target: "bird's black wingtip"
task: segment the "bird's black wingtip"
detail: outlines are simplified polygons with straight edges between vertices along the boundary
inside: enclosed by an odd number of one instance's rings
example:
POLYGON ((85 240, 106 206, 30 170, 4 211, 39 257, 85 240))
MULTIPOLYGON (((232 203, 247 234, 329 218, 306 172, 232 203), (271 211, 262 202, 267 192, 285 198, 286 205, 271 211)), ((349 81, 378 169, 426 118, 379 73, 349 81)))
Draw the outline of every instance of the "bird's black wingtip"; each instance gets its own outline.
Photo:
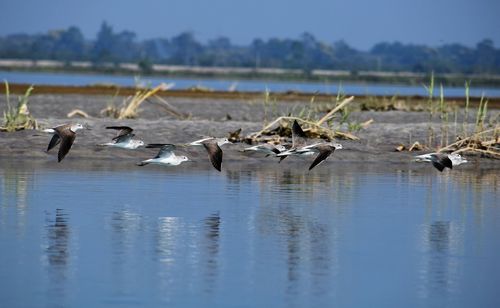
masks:
POLYGON ((147 148, 162 148, 164 146, 170 146, 175 147, 175 145, 173 144, 167 144, 169 143, 163 144, 159 144, 161 143, 156 144, 152 143, 154 144, 148 144, 144 147, 147 148))

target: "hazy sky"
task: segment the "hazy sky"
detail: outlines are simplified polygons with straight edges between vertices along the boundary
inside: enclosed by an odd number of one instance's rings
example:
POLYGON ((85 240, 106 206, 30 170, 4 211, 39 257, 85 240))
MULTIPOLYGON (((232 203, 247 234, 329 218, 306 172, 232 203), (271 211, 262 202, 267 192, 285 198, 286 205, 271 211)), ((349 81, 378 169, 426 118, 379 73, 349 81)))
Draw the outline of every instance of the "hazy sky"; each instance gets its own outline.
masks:
POLYGON ((303 32, 310 32, 318 39, 329 43, 342 39, 354 47, 365 50, 382 41, 399 41, 406 43, 437 45, 456 42, 472 46, 484 38, 492 38, 496 47, 500 47, 500 0, 342 0, 139 0, 133 1, 117 0, 17 0, 3 2, 0 7, 0 35, 24 32, 34 34, 76 25, 82 30, 86 38, 94 38, 102 22, 107 21, 115 31, 130 30, 136 33, 139 39, 162 37, 169 38, 184 31, 192 31, 197 39, 204 41, 221 36, 228 36, 233 43, 248 44, 255 38, 297 38, 303 32))

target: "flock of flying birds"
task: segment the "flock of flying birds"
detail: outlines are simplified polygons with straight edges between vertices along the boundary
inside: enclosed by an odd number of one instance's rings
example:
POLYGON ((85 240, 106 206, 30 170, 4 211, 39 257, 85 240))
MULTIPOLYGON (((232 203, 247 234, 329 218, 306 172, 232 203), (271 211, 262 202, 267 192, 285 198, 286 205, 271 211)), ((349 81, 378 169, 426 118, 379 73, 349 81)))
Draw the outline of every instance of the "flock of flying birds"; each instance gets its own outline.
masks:
MULTIPOLYGON (((341 144, 330 142, 324 142, 310 143, 304 132, 298 123, 295 120, 292 126, 292 144, 280 144, 276 145, 268 143, 264 143, 243 149, 243 151, 254 151, 263 153, 267 156, 279 157, 281 161, 289 156, 306 156, 317 155, 309 167, 309 171, 324 161, 335 151, 343 148, 341 144)), ((134 139, 133 129, 127 126, 108 126, 107 129, 118 131, 117 136, 110 142, 97 145, 102 146, 107 146, 133 150, 143 146, 146 148, 159 148, 159 152, 155 157, 141 161, 137 166, 144 166, 150 164, 154 164, 172 166, 180 165, 181 163, 191 161, 188 157, 176 155, 174 151, 178 146, 171 144, 149 144, 145 145, 144 141, 134 139)), ((59 144, 58 158, 58 162, 62 161, 64 157, 68 154, 73 144, 76 137, 76 132, 81 129, 90 129, 80 124, 64 124, 44 131, 53 134, 48 146, 47 152, 59 144)), ((203 139, 198 140, 179 146, 200 146, 204 147, 208 154, 209 159, 215 169, 221 171, 223 155, 222 146, 231 142, 226 138, 207 137, 203 139)), ((414 161, 430 162, 438 170, 442 172, 445 168, 453 169, 451 168, 467 162, 467 160, 458 154, 429 153, 416 156, 414 161)))

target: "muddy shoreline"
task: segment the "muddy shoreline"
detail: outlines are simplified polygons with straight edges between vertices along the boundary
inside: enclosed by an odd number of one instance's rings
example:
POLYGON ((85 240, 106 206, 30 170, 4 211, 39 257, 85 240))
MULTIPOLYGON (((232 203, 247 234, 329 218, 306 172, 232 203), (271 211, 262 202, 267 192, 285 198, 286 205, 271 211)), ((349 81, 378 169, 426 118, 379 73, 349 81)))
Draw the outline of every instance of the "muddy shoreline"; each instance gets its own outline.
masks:
MULTIPOLYGON (((110 104, 121 105, 123 98, 106 95, 58 94, 35 94, 30 99, 29 107, 31 113, 42 127, 50 127, 69 122, 87 123, 93 129, 79 133, 69 154, 62 163, 71 160, 114 160, 119 159, 130 163, 156 155, 154 149, 140 149, 133 151, 111 148, 99 148, 96 144, 107 142, 114 136, 114 132, 104 129, 108 125, 126 125, 135 129, 136 137, 147 143, 186 143, 205 135, 226 136, 230 132, 241 128, 243 136, 262 129, 264 122, 270 122, 279 115, 295 114, 308 108, 323 115, 330 107, 327 102, 315 102, 313 107, 309 100, 293 100, 266 102, 261 98, 250 99, 246 98, 236 99, 177 97, 167 98, 169 104, 179 112, 191 115, 186 119, 179 119, 168 113, 157 105, 147 102, 141 104, 138 119, 118 120, 102 116, 101 111, 110 104), (68 119, 67 114, 76 108, 89 114, 89 118, 76 118, 68 119)), ((412 156, 423 152, 396 152, 395 148, 402 143, 406 145, 416 141, 424 142, 427 138, 429 114, 425 112, 411 111, 353 111, 349 116, 349 122, 358 123, 373 120, 371 126, 352 133, 361 139, 356 141, 340 140, 345 150, 335 152, 328 162, 344 162, 361 163, 365 162, 404 163, 411 161, 412 156)), ((31 159, 57 163, 56 152, 45 153, 51 135, 29 129, 12 133, 0 132, 0 158, 4 161, 11 159, 31 159)), ((224 147, 224 161, 228 163, 275 163, 275 159, 265 158, 260 153, 250 154, 240 152, 247 144, 238 143, 224 147)), ((207 163, 205 153, 197 149, 179 150, 203 164, 207 163)), ((462 129, 461 113, 457 113, 457 124, 449 123, 451 134, 456 130, 462 129)), ((498 166, 498 160, 470 157, 474 161, 498 166)), ((304 164, 302 159, 291 158, 283 163, 292 164, 304 164)), ((0 110, 6 110, 6 101, 4 95, 0 99, 0 110)), ((440 126, 439 119, 435 119, 431 125, 438 131, 440 126)), ((498 117, 499 110, 490 110, 490 117, 498 117)), ((347 131, 347 124, 343 124, 339 129, 347 131)), ((473 122, 466 125, 473 128, 473 122)))

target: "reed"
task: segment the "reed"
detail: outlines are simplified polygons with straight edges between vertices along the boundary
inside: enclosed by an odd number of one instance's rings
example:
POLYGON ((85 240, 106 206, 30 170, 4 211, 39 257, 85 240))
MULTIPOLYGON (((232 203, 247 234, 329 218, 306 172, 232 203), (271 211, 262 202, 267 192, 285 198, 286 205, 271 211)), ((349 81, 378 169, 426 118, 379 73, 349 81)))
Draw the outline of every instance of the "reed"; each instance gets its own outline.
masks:
POLYGON ((463 137, 466 138, 468 134, 467 129, 468 118, 470 101, 470 81, 465 81, 465 103, 464 118, 462 128, 463 126, 463 137))
POLYGON ((432 146, 432 145, 434 141, 434 131, 432 125, 433 118, 434 112, 434 73, 432 72, 429 86, 424 85, 427 91, 428 95, 428 99, 427 106, 429 114, 428 125, 428 138, 427 142, 428 146, 432 146))
MULTIPOLYGON (((278 99, 276 95, 273 95, 270 90, 266 87, 265 91, 263 93, 263 97, 262 101, 264 114, 263 121, 263 125, 267 125, 267 123, 280 115, 280 112, 278 106, 278 99)), ((293 107, 292 110, 287 111, 286 113, 290 115, 295 113, 295 111, 293 107)))
POLYGON ((441 124, 440 127, 440 141, 439 148, 443 147, 448 145, 449 137, 449 126, 448 105, 444 98, 444 93, 443 86, 444 85, 440 84, 440 89, 439 108, 441 124))
POLYGON ((268 106, 270 99, 269 90, 266 88, 263 95, 263 103, 264 119, 263 117, 264 124, 266 124, 268 120, 268 106))
POLYGON ((476 113, 475 129, 474 130, 476 133, 482 131, 484 127, 484 123, 486 118, 488 101, 484 99, 484 95, 481 97, 477 112, 476 113))
POLYGON ((17 106, 13 107, 10 101, 10 91, 8 82, 6 80, 4 81, 5 87, 5 93, 7 106, 7 110, 3 114, 4 125, 0 127, 0 131, 5 131, 10 132, 27 129, 37 129, 38 125, 36 119, 30 114, 28 106, 30 96, 34 88, 35 87, 31 86, 25 91, 24 95, 18 97, 18 101, 17 106))

